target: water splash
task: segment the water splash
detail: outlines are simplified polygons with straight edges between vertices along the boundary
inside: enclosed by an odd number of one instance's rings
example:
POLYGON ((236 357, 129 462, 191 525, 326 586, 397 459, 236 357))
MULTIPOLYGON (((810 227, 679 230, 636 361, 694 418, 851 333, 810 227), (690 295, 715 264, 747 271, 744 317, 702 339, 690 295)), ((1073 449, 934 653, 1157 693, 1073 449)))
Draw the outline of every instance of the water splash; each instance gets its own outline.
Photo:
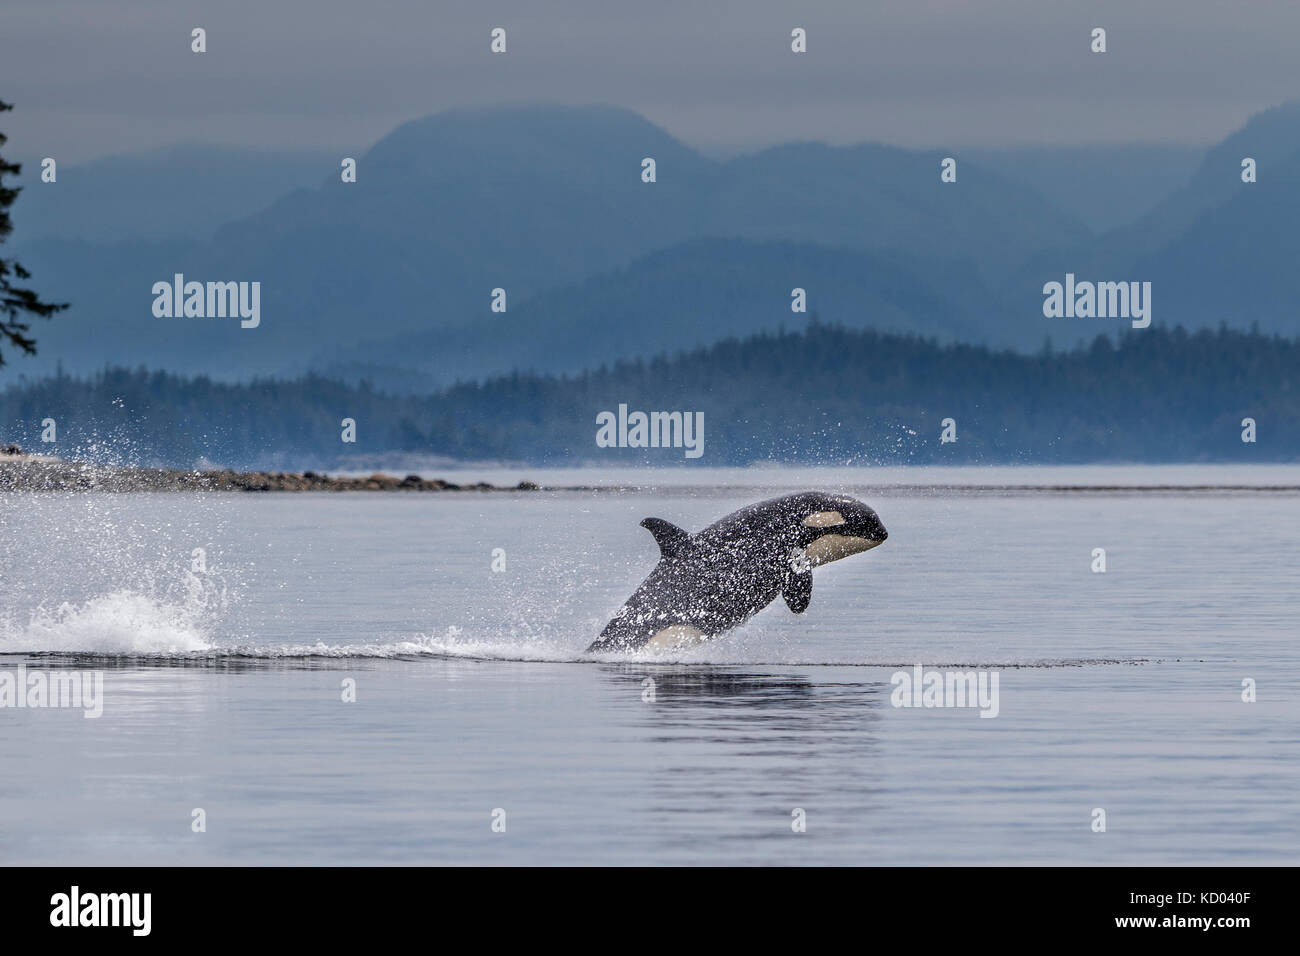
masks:
POLYGON ((0 621, 0 653, 82 652, 93 654, 157 655, 192 653, 209 650, 212 646, 203 627, 212 611, 211 602, 222 598, 196 578, 192 584, 187 582, 188 598, 178 602, 161 599, 141 592, 123 589, 104 594, 78 604, 64 603, 54 607, 41 606, 32 611, 26 624, 17 624, 11 619, 0 621))

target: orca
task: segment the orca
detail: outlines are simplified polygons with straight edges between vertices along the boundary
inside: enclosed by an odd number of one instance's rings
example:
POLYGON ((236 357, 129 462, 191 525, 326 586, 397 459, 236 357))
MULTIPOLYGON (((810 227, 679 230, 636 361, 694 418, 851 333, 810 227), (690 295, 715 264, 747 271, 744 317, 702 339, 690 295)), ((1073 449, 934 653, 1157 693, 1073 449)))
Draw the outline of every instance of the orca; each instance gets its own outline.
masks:
POLYGON ((804 613, 811 601, 813 568, 878 546, 889 536, 874 510, 852 497, 817 492, 803 492, 766 500, 732 513, 693 535, 661 518, 645 518, 640 524, 652 533, 661 551, 661 560, 588 648, 586 653, 680 648, 708 640, 744 622, 781 596, 794 614, 804 613))

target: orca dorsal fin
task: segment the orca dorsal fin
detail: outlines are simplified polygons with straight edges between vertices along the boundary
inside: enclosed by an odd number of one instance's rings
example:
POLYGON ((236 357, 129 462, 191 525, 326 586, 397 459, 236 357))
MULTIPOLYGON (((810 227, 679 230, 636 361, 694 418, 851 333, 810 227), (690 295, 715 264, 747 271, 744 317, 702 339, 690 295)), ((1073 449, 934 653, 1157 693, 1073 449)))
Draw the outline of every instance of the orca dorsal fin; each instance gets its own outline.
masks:
POLYGON ((660 548, 662 558, 667 559, 675 557, 681 554, 689 544, 690 536, 687 532, 664 519, 649 517, 641 521, 640 525, 650 531, 660 548))

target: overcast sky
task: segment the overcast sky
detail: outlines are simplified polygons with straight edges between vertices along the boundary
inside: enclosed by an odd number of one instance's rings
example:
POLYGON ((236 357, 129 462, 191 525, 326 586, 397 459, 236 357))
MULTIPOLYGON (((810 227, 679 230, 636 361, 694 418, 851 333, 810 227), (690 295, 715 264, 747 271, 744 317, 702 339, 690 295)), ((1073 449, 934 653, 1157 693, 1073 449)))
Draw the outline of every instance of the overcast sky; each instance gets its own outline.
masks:
POLYGON ((922 147, 1145 142, 1208 144, 1238 127, 1253 112, 1300 96, 1300 2, 1290 0, 517 0, 0 0, 0 97, 17 108, 0 118, 13 157, 56 156, 63 163, 193 141, 248 147, 360 150, 402 122, 453 106, 531 101, 606 103, 633 108, 693 146, 735 149, 805 138, 838 143, 871 140, 922 147), (508 53, 489 53, 489 31, 497 25, 508 29, 508 53), (208 31, 208 53, 190 53, 190 30, 199 25, 208 31), (1089 53, 1091 28, 1108 30, 1109 53, 1089 53), (790 29, 807 28, 809 52, 790 53, 790 29))

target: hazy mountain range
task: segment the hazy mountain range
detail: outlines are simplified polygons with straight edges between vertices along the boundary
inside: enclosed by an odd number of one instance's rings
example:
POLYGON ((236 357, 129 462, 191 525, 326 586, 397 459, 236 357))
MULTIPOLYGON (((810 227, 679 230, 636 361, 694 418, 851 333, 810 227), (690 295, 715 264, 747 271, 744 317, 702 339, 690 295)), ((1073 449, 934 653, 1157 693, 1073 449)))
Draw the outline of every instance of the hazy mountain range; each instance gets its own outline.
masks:
POLYGON ((914 151, 879 145, 788 144, 723 161, 702 155, 632 112, 610 108, 526 107, 452 111, 404 124, 358 157, 357 183, 341 183, 338 155, 183 150, 61 168, 57 184, 40 184, 38 163, 24 169, 13 247, 44 297, 74 306, 39 329, 40 358, 12 361, 7 377, 128 363, 235 379, 316 369, 406 390, 517 368, 568 371, 810 321, 790 310, 791 288, 807 289, 809 310, 826 321, 1027 350, 1088 338, 1126 323, 1042 316, 1042 285, 1074 271, 1083 280, 1152 281, 1154 325, 1250 325, 1295 335, 1300 328, 1284 263, 1296 261, 1300 170, 1300 104, 1289 104, 1253 116, 1243 129, 1204 153, 1179 147, 1123 147, 1082 150, 914 151), (260 281, 261 325, 245 331, 232 319, 154 318, 151 286, 180 272, 193 281, 260 281), (948 154, 958 159, 957 183, 940 182, 940 161, 948 154), (1259 182, 1241 183, 1241 158, 1257 160, 1259 182), (642 157, 656 159, 657 182, 641 182, 642 157), (506 289, 508 312, 490 311, 491 291, 506 289))

